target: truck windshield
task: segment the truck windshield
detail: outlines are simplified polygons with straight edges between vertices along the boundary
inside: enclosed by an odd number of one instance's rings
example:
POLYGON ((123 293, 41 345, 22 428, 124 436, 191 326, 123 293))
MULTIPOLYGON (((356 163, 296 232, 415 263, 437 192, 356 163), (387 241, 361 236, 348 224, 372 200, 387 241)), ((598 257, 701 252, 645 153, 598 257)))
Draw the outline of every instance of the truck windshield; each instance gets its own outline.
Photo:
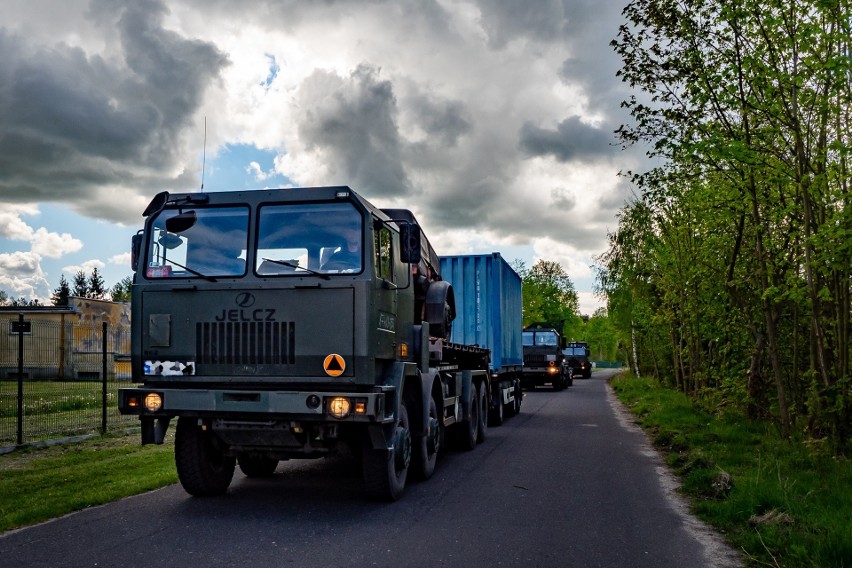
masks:
POLYGON ((363 227, 362 216, 350 202, 333 203, 287 204, 266 205, 260 208, 258 223, 258 248, 255 258, 255 271, 258 276, 302 276, 312 273, 329 274, 350 273, 361 273, 363 265, 362 257, 363 227))
POLYGON ((247 248, 249 211, 248 207, 213 207, 193 209, 197 220, 187 229, 174 234, 166 229, 166 220, 187 212, 176 209, 164 209, 153 219, 148 237, 146 272, 146 278, 170 278, 233 277, 245 275, 246 269, 246 254, 247 248))
POLYGON ((555 332, 549 331, 543 332, 523 332, 523 346, 558 346, 559 343, 558 336, 555 332))

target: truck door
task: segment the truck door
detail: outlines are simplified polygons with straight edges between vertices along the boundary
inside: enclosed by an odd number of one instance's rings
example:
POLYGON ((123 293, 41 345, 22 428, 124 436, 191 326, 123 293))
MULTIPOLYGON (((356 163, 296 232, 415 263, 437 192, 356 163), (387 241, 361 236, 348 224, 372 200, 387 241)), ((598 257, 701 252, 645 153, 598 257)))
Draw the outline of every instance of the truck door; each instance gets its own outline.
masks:
POLYGON ((394 268, 394 236, 390 228, 379 220, 374 219, 374 279, 375 295, 377 302, 376 359, 395 359, 398 307, 396 275, 394 268))

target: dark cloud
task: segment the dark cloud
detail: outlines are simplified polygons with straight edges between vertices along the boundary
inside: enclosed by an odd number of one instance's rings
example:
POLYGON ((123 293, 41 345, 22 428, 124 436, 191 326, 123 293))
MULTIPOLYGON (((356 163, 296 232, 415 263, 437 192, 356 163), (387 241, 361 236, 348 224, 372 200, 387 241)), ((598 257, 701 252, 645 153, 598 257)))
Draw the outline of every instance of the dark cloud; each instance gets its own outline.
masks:
POLYGON ((402 143, 396 121, 397 103, 391 83, 380 79, 378 69, 362 64, 345 80, 326 72, 317 71, 302 84, 300 91, 300 106, 306 109, 298 126, 301 142, 309 149, 321 149, 329 162, 325 165, 340 177, 341 183, 347 183, 375 197, 396 196, 411 192, 411 184, 404 170, 400 152, 402 143))
MULTIPOLYGON (((120 39, 120 53, 110 53, 109 59, 62 44, 50 47, 30 45, 25 37, 0 29, 0 84, 0 121, 4 126, 0 134, 0 199, 7 201, 65 201, 82 208, 99 187, 133 187, 142 190, 170 185, 177 177, 172 172, 181 170, 180 138, 189 126, 205 90, 226 63, 226 57, 209 43, 186 39, 161 27, 167 11, 162 3, 147 0, 108 11, 96 10, 100 15, 111 14, 111 19, 101 23, 113 26, 120 39)), ((117 8, 114 2, 104 2, 101 8, 117 8)))
POLYGON ((460 137, 469 132, 472 128, 471 119, 465 105, 460 101, 449 101, 438 99, 433 96, 415 96, 407 100, 409 111, 416 116, 416 123, 429 137, 428 144, 436 144, 442 147, 455 147, 460 137))
POLYGON ((513 40, 520 39, 527 41, 550 41, 562 35, 568 23, 565 7, 562 0, 538 0, 532 4, 527 0, 481 0, 478 6, 481 13, 481 23, 488 36, 489 45, 500 49, 513 40))
POLYGON ((590 126, 583 123, 579 117, 571 117, 558 124, 555 130, 542 129, 529 123, 524 124, 519 134, 519 146, 525 154, 532 157, 551 155, 561 162, 576 160, 592 159, 613 154, 615 149, 611 146, 614 141, 612 134, 590 126))

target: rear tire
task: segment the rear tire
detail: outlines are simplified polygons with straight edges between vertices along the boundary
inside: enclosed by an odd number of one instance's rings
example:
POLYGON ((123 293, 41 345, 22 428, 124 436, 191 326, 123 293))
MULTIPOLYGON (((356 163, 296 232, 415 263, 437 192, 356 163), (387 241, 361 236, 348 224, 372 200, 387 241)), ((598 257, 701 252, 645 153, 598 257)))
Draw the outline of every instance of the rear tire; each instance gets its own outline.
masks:
POLYGON ((432 476, 435 470, 438 455, 442 448, 443 435, 441 431, 443 427, 437 408, 437 404, 434 398, 430 397, 428 413, 428 430, 424 436, 415 440, 415 450, 412 456, 415 465, 412 472, 417 474, 418 478, 423 480, 428 479, 432 476))
POLYGON ((475 449, 479 435, 480 409, 477 390, 474 385, 471 386, 470 414, 469 419, 463 421, 458 425, 460 446, 464 450, 469 451, 475 449))
POLYGON ((479 387, 479 414, 478 419, 479 423, 478 430, 477 442, 480 443, 484 442, 487 438, 488 432, 488 425, 490 406, 490 399, 488 395, 488 386, 484 380, 479 387))
POLYGON ((501 391, 499 402, 491 413, 491 424, 494 426, 499 426, 504 423, 507 412, 506 408, 503 403, 502 398, 502 393, 501 391))
POLYGON ((219 495, 225 493, 233 477, 236 461, 234 457, 224 456, 213 433, 202 430, 195 418, 179 417, 177 425, 175 439, 175 459, 178 476, 182 486, 190 494, 197 497, 219 495))

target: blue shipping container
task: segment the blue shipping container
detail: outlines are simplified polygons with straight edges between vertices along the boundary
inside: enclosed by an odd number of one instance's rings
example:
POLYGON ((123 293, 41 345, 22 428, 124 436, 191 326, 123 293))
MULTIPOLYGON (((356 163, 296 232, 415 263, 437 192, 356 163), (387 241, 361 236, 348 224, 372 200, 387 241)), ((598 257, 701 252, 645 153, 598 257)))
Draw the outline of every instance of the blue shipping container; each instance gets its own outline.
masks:
POLYGON ((491 372, 504 372, 510 370, 520 370, 523 364, 522 329, 522 291, 521 278, 497 252, 488 255, 462 255, 441 257, 440 264, 441 276, 453 286, 457 313, 453 325, 450 341, 454 343, 483 346, 491 350, 491 372))

